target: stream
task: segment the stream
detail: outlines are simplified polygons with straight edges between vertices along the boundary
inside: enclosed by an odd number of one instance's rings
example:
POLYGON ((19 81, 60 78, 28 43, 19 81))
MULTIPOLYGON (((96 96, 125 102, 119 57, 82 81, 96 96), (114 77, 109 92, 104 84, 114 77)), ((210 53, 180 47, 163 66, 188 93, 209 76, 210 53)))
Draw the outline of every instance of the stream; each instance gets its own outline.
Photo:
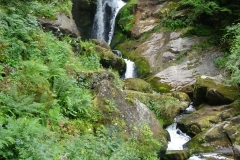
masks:
MULTIPOLYGON (((104 40, 110 44, 111 42, 114 31, 116 17, 120 9, 126 4, 124 1, 120 0, 97 0, 97 8, 93 24, 92 33, 92 38, 94 38, 104 40)), ((170 135, 171 141, 168 142, 168 146, 167 151, 177 150, 181 150, 188 149, 183 147, 185 143, 192 139, 187 135, 177 128, 177 120, 183 117, 185 115, 184 114, 176 117, 174 123, 167 127, 166 129, 169 133, 170 135)), ((187 160, 206 160, 210 158, 210 159, 217 160, 232 160, 225 157, 220 156, 214 153, 202 153, 204 154, 194 155, 187 160)), ((122 75, 122 79, 131 78, 137 78, 135 63, 127 59, 124 59, 126 63, 126 71, 124 75, 122 75)), ((194 107, 190 104, 188 108, 185 110, 185 114, 187 114, 191 113, 195 111, 194 107)), ((121 52, 117 50, 113 50, 113 54, 114 53, 121 57, 122 56, 121 52)))

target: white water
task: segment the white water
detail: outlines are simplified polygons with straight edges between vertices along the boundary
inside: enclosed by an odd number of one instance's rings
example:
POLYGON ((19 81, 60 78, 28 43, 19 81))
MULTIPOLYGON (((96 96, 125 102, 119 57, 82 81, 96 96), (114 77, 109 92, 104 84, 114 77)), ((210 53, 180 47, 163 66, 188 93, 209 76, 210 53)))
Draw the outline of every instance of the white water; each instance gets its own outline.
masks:
POLYGON ((181 130, 177 128, 177 124, 175 121, 174 123, 166 128, 167 132, 168 131, 170 135, 171 141, 168 142, 168 146, 167 150, 184 150, 183 145, 191 139, 189 136, 184 133, 183 134, 181 130))
POLYGON ((108 44, 110 44, 114 33, 115 23, 116 18, 119 11, 126 3, 121 0, 112 0, 112 2, 110 6, 111 6, 112 10, 112 11, 114 14, 114 15, 110 22, 110 31, 108 37, 108 44))
POLYGON ((135 63, 127 59, 124 59, 126 63, 126 71, 123 77, 123 79, 128 78, 136 78, 137 77, 136 72, 136 68, 135 63))
POLYGON ((93 27, 93 37, 99 39, 107 41, 109 45, 111 43, 112 37, 114 32, 115 22, 116 17, 119 11, 126 3, 121 0, 97 0, 97 8, 94 20, 93 27), (110 15, 106 12, 107 7, 110 7, 111 10, 110 15))
POLYGON ((217 154, 215 153, 203 153, 205 154, 195 155, 193 156, 188 159, 189 160, 205 160, 209 159, 220 160, 234 160, 217 154))

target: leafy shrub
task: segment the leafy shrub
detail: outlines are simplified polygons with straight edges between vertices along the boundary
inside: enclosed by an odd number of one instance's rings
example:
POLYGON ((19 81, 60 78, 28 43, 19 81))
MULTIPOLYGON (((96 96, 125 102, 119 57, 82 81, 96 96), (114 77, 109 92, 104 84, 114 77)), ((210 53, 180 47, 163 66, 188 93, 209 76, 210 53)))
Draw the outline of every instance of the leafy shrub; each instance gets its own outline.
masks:
POLYGON ((132 27, 135 21, 135 18, 133 14, 135 5, 137 4, 136 0, 132 0, 126 4, 123 8, 121 12, 120 11, 119 16, 118 25, 121 27, 122 31, 129 31, 132 27))
POLYGON ((227 61, 226 66, 226 68, 230 70, 231 72, 231 77, 230 82, 235 85, 240 84, 240 58, 239 60, 240 54, 240 24, 236 24, 231 27, 227 28, 228 30, 227 35, 231 34, 232 36, 232 41, 230 41, 231 46, 230 50, 230 54, 227 61))

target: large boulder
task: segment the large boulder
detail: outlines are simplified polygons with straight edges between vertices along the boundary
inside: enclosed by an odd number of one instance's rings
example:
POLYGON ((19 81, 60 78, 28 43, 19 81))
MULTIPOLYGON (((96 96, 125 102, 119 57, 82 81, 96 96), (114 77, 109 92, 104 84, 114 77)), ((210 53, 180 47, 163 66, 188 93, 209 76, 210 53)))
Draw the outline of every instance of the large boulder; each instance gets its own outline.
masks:
MULTIPOLYGON (((188 95, 192 95, 195 82, 196 82, 196 77, 199 75, 216 76, 222 72, 217 68, 216 67, 212 59, 218 57, 222 55, 222 53, 218 51, 214 47, 212 48, 207 49, 209 50, 201 51, 185 51, 180 53, 175 56, 180 58, 177 58, 173 61, 174 60, 170 60, 175 63, 175 65, 169 66, 166 65, 172 64, 170 62, 166 63, 158 63, 159 67, 159 69, 156 68, 155 72, 159 71, 159 72, 152 77, 148 79, 152 85, 151 81, 153 80, 155 86, 170 86, 166 88, 171 88, 171 90, 175 90, 184 92, 190 94, 188 95), (165 69, 161 70, 161 68, 163 68, 166 67, 165 69), (186 55, 179 55, 183 53, 186 55)), ((178 45, 176 45, 176 48, 174 47, 175 53, 176 55, 177 50, 175 50, 178 45)), ((180 49, 179 51, 183 49, 188 49, 184 47, 184 48, 180 49)), ((151 63, 155 64, 155 61, 151 63)), ((189 47, 188 50, 190 49, 189 47)))
POLYGON ((44 18, 38 18, 38 20, 44 29, 48 31, 52 31, 55 35, 59 36, 68 35, 75 38, 79 36, 80 36, 80 34, 74 21, 72 18, 72 16, 68 17, 64 14, 57 14, 57 20, 52 20, 44 18))
POLYGON ((81 87, 85 87, 90 89, 94 89, 102 80, 107 80, 111 82, 113 82, 115 78, 113 74, 113 73, 110 72, 105 70, 101 70, 103 71, 99 71, 83 72, 78 72, 76 76, 78 86, 81 87))
POLYGON ((226 124, 226 122, 221 122, 221 123, 213 125, 212 127, 198 134, 189 141, 186 145, 192 152, 193 153, 197 154, 198 153, 210 153, 208 152, 220 154, 226 156, 232 156, 233 158, 233 154, 234 154, 231 142, 228 137, 223 128, 226 124))
POLYGON ((239 148, 240 140, 238 130, 240 129, 239 126, 240 118, 239 114, 240 109, 239 100, 236 100, 235 102, 229 105, 215 106, 205 105, 201 105, 199 110, 188 115, 177 121, 178 125, 176 126, 189 135, 193 137, 185 146, 193 153, 213 153, 219 155, 230 157, 234 157, 234 159, 239 159, 240 155, 239 148))
POLYGON ((202 103, 207 103, 211 105, 216 105, 229 104, 231 103, 240 97, 240 94, 237 88, 230 85, 228 85, 224 84, 224 80, 218 77, 216 78, 205 76, 202 75, 197 77, 197 80, 194 86, 193 101, 195 105, 198 105, 202 103))
POLYGON ((194 136, 209 128, 211 128, 212 125, 219 123, 225 120, 234 116, 237 110, 237 107, 235 107, 232 105, 215 106, 205 105, 201 105, 199 110, 196 111, 184 117, 177 122, 177 127, 181 129, 184 132, 193 137, 194 136))
POLYGON ((138 136, 138 131, 135 129, 142 125, 148 125, 153 134, 153 137, 157 139, 161 142, 162 146, 161 150, 166 150, 167 146, 167 142, 165 132, 159 123, 156 117, 145 105, 136 99, 130 102, 127 98, 125 93, 116 87, 111 83, 107 80, 103 80, 96 86, 94 90, 95 96, 94 102, 97 107, 102 113, 102 115, 99 121, 100 124, 109 125, 118 125, 125 129, 125 136, 138 136))
POLYGON ((127 93, 127 98, 130 102, 134 102, 134 99, 137 99, 143 103, 151 110, 155 113, 157 117, 163 126, 165 127, 173 123, 174 122, 174 118, 180 113, 184 111, 189 105, 190 101, 189 97, 184 93, 161 94, 144 93, 135 91, 128 90, 124 91, 127 93))

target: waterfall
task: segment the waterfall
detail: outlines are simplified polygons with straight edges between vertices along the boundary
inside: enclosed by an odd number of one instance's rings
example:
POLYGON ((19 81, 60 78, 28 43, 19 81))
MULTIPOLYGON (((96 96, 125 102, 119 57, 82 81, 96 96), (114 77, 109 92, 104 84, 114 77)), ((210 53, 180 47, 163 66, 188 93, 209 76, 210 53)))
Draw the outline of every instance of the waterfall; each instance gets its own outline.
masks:
POLYGON ((136 78, 137 76, 136 68, 135 63, 127 59, 124 59, 126 63, 126 71, 122 78, 122 79, 129 78, 136 78))
POLYGON ((97 9, 94 20, 92 32, 93 38, 104 40, 110 44, 111 42, 114 31, 115 24, 115 20, 117 15, 119 11, 126 3, 121 0, 97 0, 97 9))
POLYGON ((184 150, 183 145, 191 139, 189 136, 184 133, 182 133, 182 131, 176 127, 177 125, 177 124, 175 121, 174 123, 167 127, 166 130, 169 132, 171 140, 172 141, 168 142, 168 146, 167 150, 184 150))

